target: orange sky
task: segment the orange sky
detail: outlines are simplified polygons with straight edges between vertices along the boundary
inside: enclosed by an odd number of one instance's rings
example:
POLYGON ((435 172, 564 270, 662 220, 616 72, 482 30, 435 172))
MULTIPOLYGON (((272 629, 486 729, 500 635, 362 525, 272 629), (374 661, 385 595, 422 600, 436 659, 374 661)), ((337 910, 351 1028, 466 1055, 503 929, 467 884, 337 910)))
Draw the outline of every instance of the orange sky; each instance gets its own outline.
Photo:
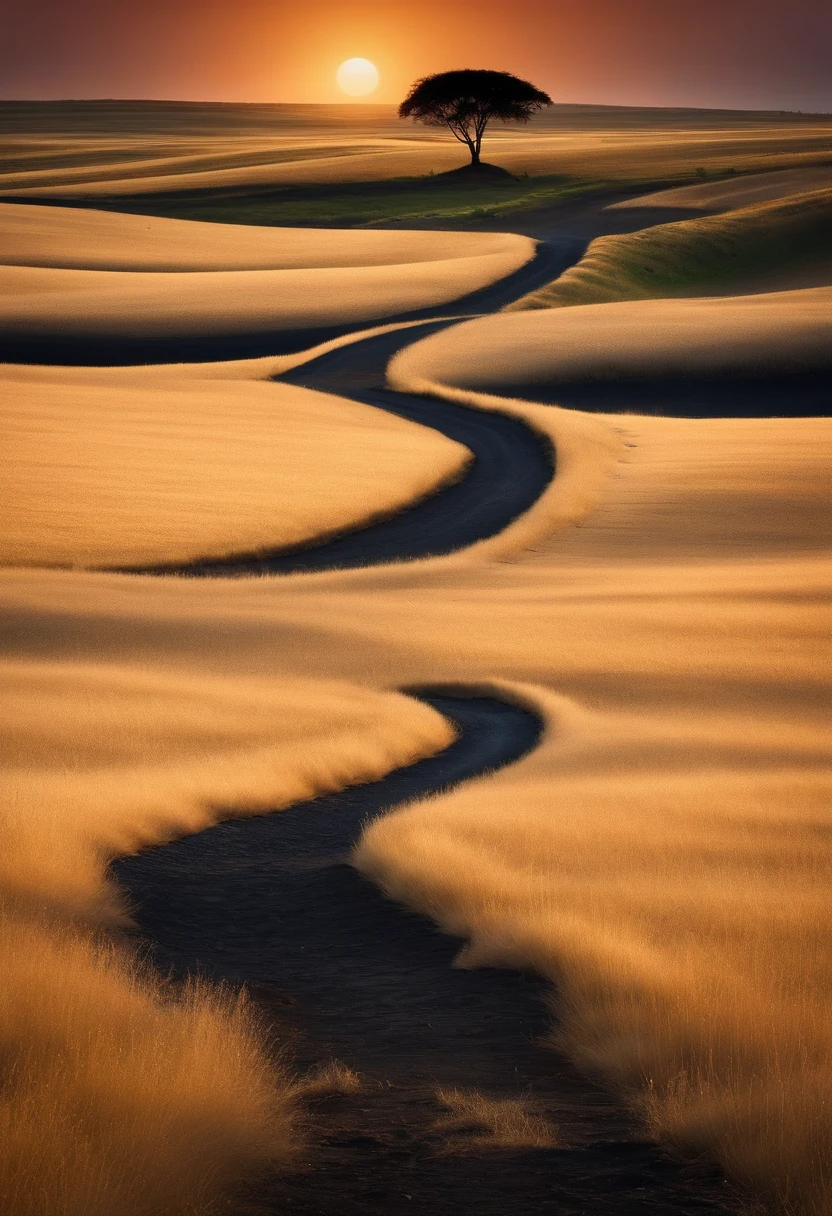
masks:
POLYGON ((145 97, 241 101, 345 101, 333 83, 340 61, 356 55, 372 59, 381 71, 382 85, 371 101, 398 102, 414 76, 461 66, 507 69, 528 77, 559 101, 668 105, 701 105, 832 110, 832 0, 512 0, 305 0, 300 4, 271 0, 7 0, 0 41, 0 95, 12 98, 99 97, 145 97))

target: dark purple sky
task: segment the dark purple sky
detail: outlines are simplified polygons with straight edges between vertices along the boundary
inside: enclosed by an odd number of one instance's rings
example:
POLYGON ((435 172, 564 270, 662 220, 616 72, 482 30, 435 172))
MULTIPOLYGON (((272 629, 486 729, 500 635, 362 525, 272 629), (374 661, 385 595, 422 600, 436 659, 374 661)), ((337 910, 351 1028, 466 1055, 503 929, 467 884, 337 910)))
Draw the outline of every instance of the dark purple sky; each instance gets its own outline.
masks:
POLYGON ((371 58, 380 69, 383 84, 371 101, 397 102, 413 77, 465 65, 511 70, 550 92, 555 101, 793 109, 832 111, 832 0, 435 0, 305 0, 296 4, 275 0, 0 0, 6 6, 0 43, 0 95, 9 98, 113 97, 256 101, 343 101, 334 84, 334 71, 342 60, 356 55, 371 58))

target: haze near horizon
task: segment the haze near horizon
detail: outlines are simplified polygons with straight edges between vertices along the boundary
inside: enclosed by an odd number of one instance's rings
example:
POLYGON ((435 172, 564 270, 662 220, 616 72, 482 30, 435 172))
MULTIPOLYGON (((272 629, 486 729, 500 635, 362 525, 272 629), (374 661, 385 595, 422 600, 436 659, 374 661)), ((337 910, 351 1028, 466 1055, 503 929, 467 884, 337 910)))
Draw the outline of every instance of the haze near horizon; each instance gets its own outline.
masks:
POLYGON ((351 58, 369 59, 379 69, 380 85, 371 100, 390 105, 400 100, 415 77, 464 66, 509 70, 535 81, 555 102, 832 111, 832 89, 827 50, 832 40, 832 7, 819 0, 799 0, 790 6, 779 0, 685 3, 671 7, 658 0, 593 0, 581 6, 569 0, 518 0, 510 25, 496 0, 415 0, 405 7, 380 0, 311 0, 305 5, 246 0, 230 9, 211 0, 149 0, 138 9, 124 10, 104 0, 81 0, 69 6, 56 0, 38 0, 8 15, 0 58, 0 96, 7 99, 115 98, 296 103, 346 101, 336 82, 337 67, 351 58))

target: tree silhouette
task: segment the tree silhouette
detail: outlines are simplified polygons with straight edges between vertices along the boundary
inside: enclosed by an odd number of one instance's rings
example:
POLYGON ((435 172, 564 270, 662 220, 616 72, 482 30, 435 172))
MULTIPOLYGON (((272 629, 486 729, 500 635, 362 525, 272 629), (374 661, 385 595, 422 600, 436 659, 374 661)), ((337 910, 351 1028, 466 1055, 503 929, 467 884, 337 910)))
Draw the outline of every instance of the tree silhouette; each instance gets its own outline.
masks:
POLYGON ((470 151, 472 165, 479 165, 482 140, 487 124, 493 119, 526 123, 537 109, 553 104, 549 96, 529 83, 505 72, 466 69, 435 74, 416 81, 399 108, 399 117, 413 119, 431 126, 448 126, 455 138, 466 145, 470 151))

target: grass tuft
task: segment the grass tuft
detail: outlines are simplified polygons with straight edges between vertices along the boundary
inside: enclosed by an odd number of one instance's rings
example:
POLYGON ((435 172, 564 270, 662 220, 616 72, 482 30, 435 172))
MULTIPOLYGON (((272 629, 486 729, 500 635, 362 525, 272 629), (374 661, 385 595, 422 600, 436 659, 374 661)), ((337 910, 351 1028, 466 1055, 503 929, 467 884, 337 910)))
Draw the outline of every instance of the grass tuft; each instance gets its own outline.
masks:
POLYGON ((555 1129, 546 1118, 532 1111, 524 1099, 497 1099, 488 1097, 477 1090, 444 1087, 437 1090, 437 1100, 450 1112, 436 1121, 436 1130, 447 1133, 458 1133, 449 1141, 449 1150, 492 1148, 512 1149, 549 1148, 559 1145, 555 1129))
POLYGON ((302 1099, 311 1100, 350 1095, 360 1092, 363 1087, 362 1079, 356 1071, 339 1061, 332 1061, 316 1070, 297 1084, 297 1092, 302 1099))

